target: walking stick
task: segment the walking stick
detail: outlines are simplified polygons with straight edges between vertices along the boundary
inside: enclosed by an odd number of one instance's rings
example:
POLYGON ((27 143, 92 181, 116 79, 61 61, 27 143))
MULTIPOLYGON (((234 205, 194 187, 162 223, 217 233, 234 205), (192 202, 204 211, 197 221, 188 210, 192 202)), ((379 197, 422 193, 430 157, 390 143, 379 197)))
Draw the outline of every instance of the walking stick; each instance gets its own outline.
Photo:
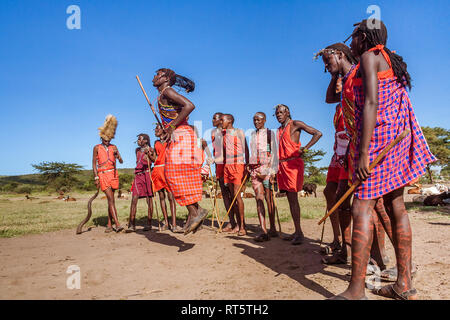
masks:
POLYGON ((144 88, 143 87, 141 82, 139 76, 136 75, 136 78, 146 99, 156 119, 158 123, 164 131, 164 127, 161 123, 157 115, 155 110, 148 97, 144 88))
POLYGON ((277 220, 279 228, 280 235, 281 237, 282 229, 281 231, 281 226, 280 222, 279 215, 277 207, 275 193, 274 185, 272 182, 272 190, 273 204, 274 208, 277 218, 277 220))
MULTIPOLYGON (((323 239, 325 226, 326 220, 323 224, 321 235, 321 237, 319 247, 319 251, 322 247, 323 239)), ((327 210, 326 213, 327 215, 327 210)))
POLYGON ((215 183, 212 174, 211 166, 210 168, 209 168, 211 179, 211 180, 214 186, 213 191, 214 189, 214 194, 213 209, 212 226, 214 229, 214 220, 215 214, 217 217, 217 221, 220 226, 220 221, 218 217, 217 208, 217 180, 215 183))
MULTIPOLYGON (((150 162, 148 154, 147 156, 148 170, 152 188, 153 198, 156 198, 156 196, 154 193, 154 184, 151 176, 150 167, 150 162)), ((157 215, 158 225, 158 229, 161 233, 161 228, 160 224, 159 215, 157 207, 157 203, 156 199, 152 199, 155 201, 151 201, 154 203, 155 210, 157 215)), ((148 206, 149 204, 149 197, 147 196, 148 206)))
MULTIPOLYGON (((369 170, 372 170, 385 155, 397 144, 402 140, 410 133, 410 129, 406 129, 391 142, 377 157, 369 166, 369 170)), ((327 219, 332 213, 336 211, 336 210, 348 197, 348 196, 352 194, 355 189, 361 182, 361 181, 357 179, 351 186, 348 190, 332 208, 318 223, 319 225, 327 219)))
POLYGON ((97 192, 89 199, 87 207, 88 207, 88 213, 84 220, 78 225, 76 232, 76 234, 81 234, 82 232, 82 228, 90 219, 92 214, 92 210, 91 206, 93 201, 98 195, 100 190, 100 186, 97 187, 97 192))
POLYGON ((238 190, 238 191, 234 197, 234 198, 221 224, 220 225, 219 232, 222 232, 222 228, 224 223, 225 223, 225 219, 229 214, 229 213, 233 207, 235 201, 237 197, 237 196, 245 183, 248 177, 248 173, 247 173, 240 186, 238 190))

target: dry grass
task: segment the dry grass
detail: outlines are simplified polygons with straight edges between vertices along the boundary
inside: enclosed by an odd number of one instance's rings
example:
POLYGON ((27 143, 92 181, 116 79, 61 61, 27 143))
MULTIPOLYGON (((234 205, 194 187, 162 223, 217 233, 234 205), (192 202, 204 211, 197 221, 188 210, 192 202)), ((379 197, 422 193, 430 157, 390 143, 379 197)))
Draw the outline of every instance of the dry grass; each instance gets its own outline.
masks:
MULTIPOLYGON (((75 229, 79 223, 87 215, 87 202, 92 193, 79 193, 71 194, 77 201, 67 202, 55 199, 57 195, 50 195, 46 193, 33 194, 34 200, 26 200, 23 195, 14 195, 4 194, 0 195, 0 237, 13 237, 28 234, 35 234, 66 229, 75 229)), ((324 198, 319 190, 317 198, 299 198, 302 212, 302 218, 308 219, 321 217, 324 213, 325 207, 324 198)), ((84 226, 106 225, 107 219, 107 202, 100 193, 98 197, 93 203, 93 214, 91 220, 84 226)), ((127 222, 129 214, 131 197, 127 200, 116 200, 116 206, 119 216, 119 220, 123 225, 127 222)), ((281 222, 291 220, 287 198, 277 198, 278 208, 281 222)), ((257 217, 256 208, 256 203, 254 199, 244 199, 246 217, 257 217)), ((146 222, 147 210, 145 200, 141 199, 138 204, 137 218, 142 223, 146 222)), ((187 215, 186 208, 177 206, 177 218, 185 219, 187 215)), ((212 206, 211 199, 204 198, 200 204, 211 212, 212 206)), ((221 218, 226 212, 223 203, 219 198, 219 207, 221 218)), ((162 219, 161 211, 158 203, 159 218, 162 219)), ((156 213, 153 218, 156 219, 156 213)))
MULTIPOLYGON (((4 194, 0 195, 0 237, 13 237, 28 234, 42 233, 64 229, 75 229, 79 223, 87 215, 87 202, 93 193, 73 193, 70 195, 78 200, 74 202, 66 202, 55 199, 57 195, 50 195, 46 193, 32 195, 38 199, 30 201, 25 199, 24 195, 12 195, 4 194)), ((299 198, 302 219, 319 219, 325 214, 325 199, 322 192, 324 187, 319 185, 316 197, 299 198)), ((86 224, 85 228, 96 225, 107 225, 107 201, 101 198, 104 194, 100 194, 93 204, 93 214, 91 220, 86 224)), ((121 199, 116 201, 116 205, 119 215, 119 220, 124 226, 127 222, 129 214, 131 197, 127 200, 121 199)), ((408 198, 407 210, 428 213, 437 213, 448 216, 447 208, 425 207, 411 203, 408 198)), ((278 210, 281 221, 285 222, 291 219, 287 198, 277 198, 278 210)), ((246 217, 257 218, 256 203, 254 199, 244 199, 246 217)), ((137 218, 139 224, 146 224, 147 210, 145 200, 141 199, 138 204, 137 218)), ((177 219, 185 219, 187 215, 186 208, 177 206, 177 219)), ((212 200, 204 198, 201 202, 201 206, 212 212, 212 200)), ((218 199, 221 219, 226 213, 222 200, 218 199)), ((162 220, 162 216, 158 201, 159 218, 162 220)), ((156 219, 156 213, 152 216, 156 219)))

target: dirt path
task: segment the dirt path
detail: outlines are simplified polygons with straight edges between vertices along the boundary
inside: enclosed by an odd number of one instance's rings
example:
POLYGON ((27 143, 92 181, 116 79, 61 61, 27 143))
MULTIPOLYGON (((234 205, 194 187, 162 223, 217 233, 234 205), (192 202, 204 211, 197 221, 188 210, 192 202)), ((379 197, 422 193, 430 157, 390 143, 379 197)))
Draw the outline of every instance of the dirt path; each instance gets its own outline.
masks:
MULTIPOLYGON (((102 226, 77 236, 74 230, 69 230, 0 240, 0 299, 323 299, 343 291, 347 286, 349 266, 325 266, 320 263, 321 256, 317 253, 321 227, 317 226, 317 221, 303 219, 302 224, 308 241, 300 246, 293 246, 279 238, 260 244, 255 243, 250 236, 238 237, 227 234, 215 234, 208 226, 194 235, 173 234, 169 231, 128 234, 105 234, 102 226), (78 265, 81 270, 81 290, 70 290, 66 288, 67 268, 71 265, 78 265)), ((449 229, 450 219, 444 216, 430 213, 410 213, 413 230, 413 256, 419 270, 415 283, 421 299, 450 299, 449 271, 450 261, 449 229)), ((287 222, 282 224, 283 232, 293 232, 292 223, 287 222)), ((252 230, 256 231, 257 220, 248 219, 252 230)), ((327 222, 326 240, 330 242, 331 228, 327 222)), ((391 261, 395 261, 393 250, 389 243, 388 251, 391 261)), ((371 294, 367 291, 369 299, 381 299, 371 294)))

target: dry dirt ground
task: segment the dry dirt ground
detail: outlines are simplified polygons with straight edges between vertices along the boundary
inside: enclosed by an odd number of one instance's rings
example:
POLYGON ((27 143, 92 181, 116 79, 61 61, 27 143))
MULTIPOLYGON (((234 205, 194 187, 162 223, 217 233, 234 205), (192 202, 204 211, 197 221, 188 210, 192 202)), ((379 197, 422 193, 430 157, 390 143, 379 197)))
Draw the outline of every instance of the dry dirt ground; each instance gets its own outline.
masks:
MULTIPOLYGON (((317 224, 317 220, 302 219, 302 224, 307 241, 303 245, 293 246, 277 237, 261 244, 253 242, 252 237, 257 231, 257 219, 248 219, 250 231, 248 236, 240 237, 228 234, 216 234, 208 223, 197 233, 186 236, 168 231, 156 232, 155 228, 150 232, 139 231, 135 234, 113 233, 106 234, 103 227, 95 227, 80 235, 75 235, 75 230, 65 230, 43 234, 0 239, 0 299, 314 299, 323 299, 343 291, 347 287, 349 266, 324 266, 320 261, 322 256, 318 253, 321 228, 317 224), (67 268, 72 265, 80 266, 81 289, 68 290, 66 283, 68 277, 67 268)), ((418 274, 414 282, 421 299, 450 299, 449 271, 450 259, 449 229, 450 221, 447 214, 411 212, 410 216, 413 229, 413 260, 418 266, 418 274)), ((286 222, 282 224, 283 233, 293 232, 292 222, 286 222)), ((331 241, 331 227, 327 222, 325 241, 331 241)), ((391 261, 395 261, 392 245, 388 244, 388 252, 391 261)), ((368 299, 382 299, 373 295, 367 290, 368 299)))

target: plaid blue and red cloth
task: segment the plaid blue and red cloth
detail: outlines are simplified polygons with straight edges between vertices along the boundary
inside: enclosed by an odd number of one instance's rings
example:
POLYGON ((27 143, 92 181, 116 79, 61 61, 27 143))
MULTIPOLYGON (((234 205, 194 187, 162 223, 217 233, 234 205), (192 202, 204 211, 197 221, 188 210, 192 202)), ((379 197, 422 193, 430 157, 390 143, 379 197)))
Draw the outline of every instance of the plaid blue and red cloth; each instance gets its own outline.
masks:
MULTIPOLYGON (((376 125, 369 145, 369 162, 372 163, 379 154, 400 134, 406 129, 410 129, 411 133, 389 151, 373 170, 369 178, 356 189, 355 196, 360 199, 376 199, 417 179, 425 173, 427 165, 437 159, 430 151, 425 138, 415 116, 406 88, 398 82, 391 69, 378 73, 378 104, 376 125)), ((358 151, 362 132, 362 122, 365 97, 361 79, 355 79, 353 90, 355 94, 355 119, 358 136, 356 149, 358 151)), ((370 50, 380 50, 387 61, 391 65, 389 58, 382 46, 370 50)), ((354 166, 357 167, 359 156, 357 151, 354 158, 354 166)), ((355 173, 352 179, 356 179, 355 173)))

